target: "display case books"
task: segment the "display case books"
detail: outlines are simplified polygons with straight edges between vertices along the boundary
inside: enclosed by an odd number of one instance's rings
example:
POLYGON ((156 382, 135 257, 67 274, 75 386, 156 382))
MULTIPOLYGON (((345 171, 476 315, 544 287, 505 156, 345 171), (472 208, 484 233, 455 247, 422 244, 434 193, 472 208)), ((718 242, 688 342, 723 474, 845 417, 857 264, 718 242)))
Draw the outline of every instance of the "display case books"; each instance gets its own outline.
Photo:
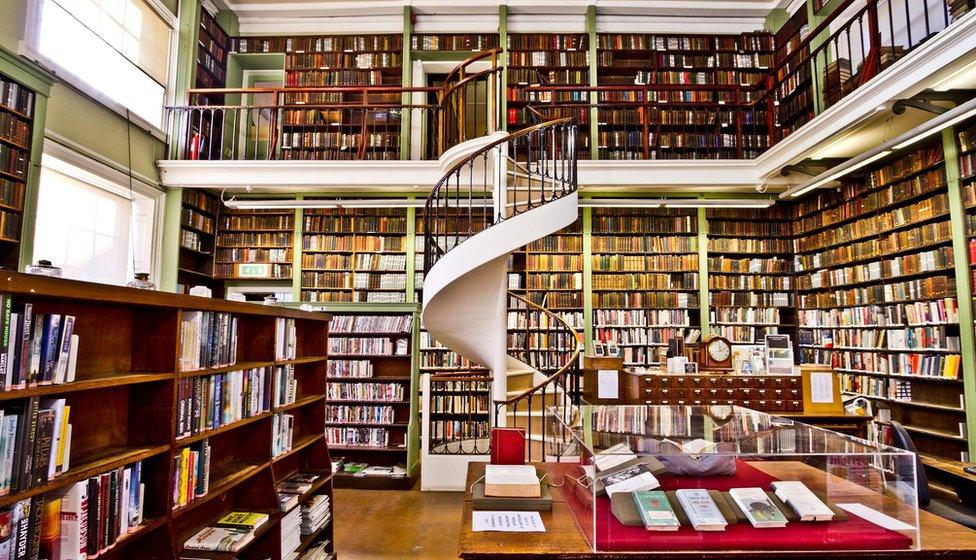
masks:
POLYGON ((687 516, 694 529, 698 531, 724 531, 729 524, 707 490, 699 489, 679 489, 675 491, 675 495, 681 507, 687 516))
POLYGON ((657 490, 639 490, 633 492, 633 499, 640 517, 645 529, 659 531, 677 531, 680 527, 679 521, 667 498, 665 492, 657 490))
POLYGON ((495 497, 514 497, 537 498, 541 496, 541 485, 535 465, 505 465, 487 464, 485 468, 484 492, 486 496, 495 497))
POLYGON ((804 484, 799 481, 776 481, 771 484, 771 488, 779 499, 794 511, 801 521, 831 521, 834 516, 834 512, 804 484))
POLYGON ((597 488, 604 490, 609 497, 618 492, 634 492, 644 490, 652 490, 659 487, 660 483, 651 471, 649 466, 643 462, 596 474, 596 480, 597 488))
POLYGON ((787 519, 761 488, 753 487, 749 488, 734 488, 729 490, 729 495, 752 525, 757 528, 778 528, 787 526, 787 519))

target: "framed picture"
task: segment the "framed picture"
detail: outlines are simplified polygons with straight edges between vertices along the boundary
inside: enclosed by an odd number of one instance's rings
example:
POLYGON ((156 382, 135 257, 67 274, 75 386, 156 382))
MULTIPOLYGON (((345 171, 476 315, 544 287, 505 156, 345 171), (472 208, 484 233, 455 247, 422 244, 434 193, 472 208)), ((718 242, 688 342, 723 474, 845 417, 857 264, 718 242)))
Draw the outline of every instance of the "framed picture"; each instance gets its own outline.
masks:
POLYGON ((599 341, 594 340, 592 344, 593 350, 595 356, 605 356, 605 349, 603 343, 599 341))
POLYGON ((688 374, 697 374, 699 371, 698 362, 688 362, 684 364, 684 372, 688 374))
POLYGON ((612 357, 619 357, 619 348, 616 343, 612 341, 608 341, 606 344, 606 355, 612 357))

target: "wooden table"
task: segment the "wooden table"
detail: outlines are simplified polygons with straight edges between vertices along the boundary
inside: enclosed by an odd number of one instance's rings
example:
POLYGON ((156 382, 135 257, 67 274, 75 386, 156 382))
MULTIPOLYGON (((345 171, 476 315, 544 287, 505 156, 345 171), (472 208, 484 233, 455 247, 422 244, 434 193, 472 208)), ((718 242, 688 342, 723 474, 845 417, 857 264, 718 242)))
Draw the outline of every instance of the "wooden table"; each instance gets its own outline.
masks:
MULTIPOLYGON (((471 525, 473 508, 470 490, 471 485, 484 474, 484 463, 469 463, 467 477, 467 489, 462 514, 459 548, 459 557, 466 560, 509 558, 568 559, 620 559, 647 558, 661 559, 774 558, 823 558, 826 554, 821 552, 748 551, 630 552, 594 552, 585 540, 569 507, 558 490, 553 491, 553 508, 551 512, 542 512, 541 516, 547 531, 543 533, 472 532, 471 525)), ((915 551, 882 551, 874 552, 856 551, 848 553, 830 551, 829 560, 859 560, 867 558, 976 558, 976 532, 926 512, 920 511, 922 549, 915 551)), ((798 467, 814 468, 799 463, 768 463, 751 463, 756 467, 774 476, 790 472, 795 480, 798 467)))

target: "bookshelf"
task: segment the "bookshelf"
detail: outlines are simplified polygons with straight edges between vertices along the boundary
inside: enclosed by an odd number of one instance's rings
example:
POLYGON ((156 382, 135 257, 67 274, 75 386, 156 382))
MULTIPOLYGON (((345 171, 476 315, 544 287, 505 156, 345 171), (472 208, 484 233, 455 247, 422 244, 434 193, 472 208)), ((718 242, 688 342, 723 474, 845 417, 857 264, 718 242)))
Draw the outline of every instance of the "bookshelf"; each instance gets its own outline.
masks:
POLYGON ((804 362, 829 364, 842 374, 842 388, 848 393, 867 396, 877 408, 890 410, 891 418, 904 424, 921 453, 960 461, 967 444, 962 393, 958 316, 946 176, 941 142, 936 142, 868 169, 863 180, 849 182, 838 190, 821 194, 798 204, 796 255, 798 303, 801 328, 799 345, 804 362))
MULTIPOLYGON (((784 136, 796 130, 815 116, 814 93, 811 77, 811 62, 802 63, 786 62, 777 72, 777 81, 781 84, 775 94, 779 104, 776 109, 776 121, 784 136)), ((809 47, 800 45, 806 37, 809 29, 808 25, 807 10, 800 7, 775 34, 776 54, 776 63, 780 64, 790 58, 804 60, 809 53, 809 47)))
POLYGON ((33 137, 33 122, 35 93, 26 87, 0 73, 0 265, 15 270, 19 269, 21 233, 25 198, 33 137))
POLYGON ((326 437, 335 456, 343 456, 345 470, 336 473, 336 486, 371 489, 410 489, 416 480, 407 472, 413 386, 413 328, 414 314, 364 310, 355 312, 335 313, 330 328, 327 392, 326 437), (367 474, 367 467, 386 467, 401 466, 405 475, 399 477, 367 474))
POLYGON ((200 18, 200 27, 198 36, 197 55, 196 88, 222 88, 226 86, 227 68, 227 58, 231 43, 231 39, 211 14, 206 10, 202 8, 200 18))
POLYGON ((592 272, 593 338, 603 343, 614 342, 619 347, 626 367, 649 367, 659 365, 659 349, 667 346, 669 339, 684 336, 690 328, 701 328, 699 318, 698 223, 696 210, 626 208, 594 208, 592 218, 592 272))
MULTIPOLYGON (((12 313, 25 314, 28 304, 34 314, 72 319, 78 354, 61 383, 30 385, 0 391, 0 405, 7 418, 24 413, 33 401, 42 407, 64 405, 70 444, 66 444, 67 468, 44 482, 0 497, 0 507, 7 508, 25 500, 37 507, 57 501, 62 494, 78 486, 90 486, 138 468, 144 489, 139 516, 130 519, 132 525, 99 541, 108 549, 101 555, 107 558, 175 558, 183 555, 182 542, 230 511, 268 512, 270 519, 237 557, 244 558, 279 557, 281 515, 274 483, 299 471, 320 473, 318 487, 300 500, 331 493, 331 460, 323 433, 328 316, 271 307, 12 273, 6 274, 0 292, 12 300, 12 313), (188 383, 240 371, 253 376, 278 368, 292 369, 293 389, 289 397, 264 404, 262 412, 184 437, 176 432, 179 420, 201 400, 178 390, 188 383), (236 351, 223 354, 225 366, 185 371, 179 359, 189 354, 192 328, 202 316, 227 316, 236 326, 236 351), (210 452, 199 464, 201 494, 185 505, 177 505, 173 492, 184 446, 208 445, 210 452), (274 416, 293 416, 290 448, 273 457, 272 436, 274 416), (276 354, 278 321, 290 321, 294 328, 292 351, 287 357, 276 354)), ((308 547, 321 538, 331 541, 331 526, 304 538, 308 547)), ((90 515, 97 500, 89 501, 90 515)))
POLYGON ((412 33, 411 38, 411 50, 420 52, 435 51, 447 51, 451 52, 470 51, 485 51, 499 47, 499 34, 491 33, 458 34, 436 33, 412 33))
POLYGON ((407 280, 407 208, 383 209, 318 209, 305 211, 303 218, 301 300, 313 302, 353 302, 398 303, 406 302, 407 280))
POLYGON ((443 377, 431 376, 430 381, 428 440, 427 453, 433 455, 488 453, 491 422, 491 378, 455 376, 443 377))
POLYGON ((216 297, 221 297, 223 282, 214 280, 214 263, 216 244, 216 230, 222 204, 216 195, 208 191, 197 189, 183 189, 181 207, 180 232, 180 245, 177 280, 179 293, 187 293, 191 286, 204 285, 212 289, 216 297))
POLYGON ((751 345, 763 345, 767 334, 790 334, 796 344, 796 321, 792 263, 793 251, 791 218, 781 205, 763 209, 708 209, 705 216, 708 221, 708 267, 709 323, 711 331, 724 337, 734 344, 751 345))
POLYGON ((218 280, 268 280, 291 281, 293 272, 293 240, 295 225, 295 213, 290 210, 234 210, 225 208, 219 214, 214 269, 214 278, 218 280))

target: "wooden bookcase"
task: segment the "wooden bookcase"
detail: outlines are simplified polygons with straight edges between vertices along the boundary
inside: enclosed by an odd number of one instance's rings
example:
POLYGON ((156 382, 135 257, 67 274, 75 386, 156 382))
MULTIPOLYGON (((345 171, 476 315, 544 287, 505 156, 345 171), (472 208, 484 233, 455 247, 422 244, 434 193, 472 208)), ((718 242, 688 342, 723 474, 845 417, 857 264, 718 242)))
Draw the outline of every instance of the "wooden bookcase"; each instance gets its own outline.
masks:
MULTIPOLYGON (((300 498, 303 502, 318 494, 332 495, 330 454, 323 433, 329 315, 272 307, 10 273, 0 281, 0 292, 13 297, 15 311, 30 303, 35 313, 74 315, 74 331, 79 337, 76 380, 65 384, 36 386, 0 392, 3 407, 14 406, 31 397, 64 398, 71 409, 72 434, 69 469, 43 485, 0 497, 0 507, 43 494, 52 498, 69 485, 140 461, 145 487, 143 521, 101 556, 105 558, 170 559, 180 557, 184 540, 230 511, 258 511, 270 514, 270 520, 251 543, 236 556, 245 560, 280 556, 280 516, 275 483, 299 471, 322 474, 315 487, 300 498), (296 402, 186 438, 176 439, 180 383, 185 380, 238 370, 293 365, 298 388, 296 402), (180 372, 182 319, 197 311, 231 314, 237 320, 238 334, 237 363, 226 367, 180 372), (174 460, 182 447, 205 438, 211 445, 208 493, 179 508, 174 507, 173 492, 174 460), (272 415, 282 413, 295 415, 295 431, 291 451, 271 457, 272 415), (275 326, 277 317, 296 320, 296 358, 287 360, 275 359, 275 326)), ((305 547, 320 539, 332 540, 331 522, 321 531, 302 540, 305 547)), ((203 557, 229 558, 233 555, 203 553, 203 557)))
POLYGON ((303 217, 301 300, 313 302, 352 302, 401 303, 406 301, 407 279, 407 215, 405 207, 385 209, 318 209, 306 211, 303 217))
MULTIPOLYGON (((814 95, 810 62, 798 66, 794 61, 786 64, 777 72, 776 80, 784 82, 779 86, 778 95, 779 104, 776 110, 776 120, 784 135, 791 133, 810 120, 815 116, 814 95)), ((808 31, 807 9, 800 7, 775 35, 776 51, 776 63, 779 64, 791 56, 795 58, 804 59, 809 54, 809 47, 805 46, 798 50, 808 31)))
POLYGON ((414 314, 364 311, 352 313, 335 313, 330 329, 330 358, 327 382, 326 436, 334 455, 345 459, 346 470, 336 473, 336 486, 372 489, 411 489, 416 477, 358 476, 347 468, 355 463, 373 466, 408 466, 409 427, 411 423, 411 396, 414 391, 412 370, 414 314))
POLYGON ((798 303, 800 318, 800 348, 805 362, 830 364, 843 374, 843 390, 870 398, 876 407, 890 409, 892 419, 901 422, 910 433, 920 453, 958 460, 968 444, 960 426, 965 422, 962 394, 958 312, 953 267, 952 239, 942 142, 937 142, 869 168, 863 180, 849 183, 839 190, 823 193, 798 204, 796 251, 798 303))
POLYGON ((685 336, 689 328, 699 328, 698 220, 696 210, 593 208, 591 248, 592 253, 593 339, 604 343, 612 341, 619 347, 626 367, 655 367, 659 365, 659 348, 666 347, 672 338, 685 336))
POLYGON ((430 378, 430 402, 427 453, 436 455, 443 454, 449 455, 461 451, 469 453, 474 451, 487 453, 490 449, 487 441, 490 436, 490 430, 492 407, 490 403, 491 395, 491 381, 461 378, 439 378, 435 376, 430 378), (459 440, 480 440, 477 445, 471 441, 459 442, 459 440))
POLYGON ((459 34, 437 33, 412 33, 411 38, 411 50, 420 52, 437 51, 459 52, 464 51, 484 51, 499 47, 499 35, 495 33, 479 33, 459 34))
POLYGON ((24 86, 0 74, 0 266, 16 270, 19 268, 20 248, 24 205, 33 136, 33 124, 35 93, 24 86))
POLYGON ((218 197, 208 191, 197 189, 184 189, 181 206, 180 245, 178 269, 178 293, 187 293, 190 287, 197 285, 205 285, 213 290, 215 297, 220 297, 223 291, 223 282, 214 280, 214 265, 217 224, 222 205, 218 197))
POLYGON ((226 86, 227 60, 231 42, 230 38, 212 15, 207 10, 201 9, 200 26, 198 39, 197 58, 196 88, 221 88, 226 86))
POLYGON ((233 210, 225 208, 219 214, 214 269, 214 277, 218 280, 270 280, 291 281, 293 272, 293 239, 295 227, 295 214, 293 210, 233 210))

